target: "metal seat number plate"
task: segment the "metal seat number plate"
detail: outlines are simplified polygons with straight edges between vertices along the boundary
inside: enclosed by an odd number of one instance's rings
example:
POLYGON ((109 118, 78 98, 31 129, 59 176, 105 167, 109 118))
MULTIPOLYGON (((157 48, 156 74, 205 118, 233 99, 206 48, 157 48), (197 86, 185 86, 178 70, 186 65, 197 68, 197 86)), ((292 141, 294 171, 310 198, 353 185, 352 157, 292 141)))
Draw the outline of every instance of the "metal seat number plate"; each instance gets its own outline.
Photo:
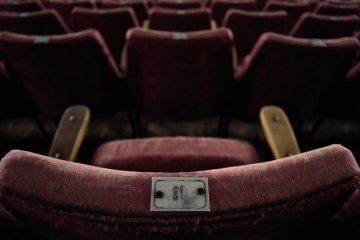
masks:
POLYGON ((151 202, 150 211, 210 211, 209 193, 208 186, 208 178, 204 177, 152 177, 151 202))

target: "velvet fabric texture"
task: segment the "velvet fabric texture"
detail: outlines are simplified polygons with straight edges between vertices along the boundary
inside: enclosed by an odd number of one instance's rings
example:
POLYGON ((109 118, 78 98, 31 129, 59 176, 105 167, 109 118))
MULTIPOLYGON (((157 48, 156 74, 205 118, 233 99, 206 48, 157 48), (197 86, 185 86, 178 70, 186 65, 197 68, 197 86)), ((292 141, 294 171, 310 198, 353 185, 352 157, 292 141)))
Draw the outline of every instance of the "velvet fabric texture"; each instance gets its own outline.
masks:
POLYGON ((349 220, 343 212, 342 205, 349 209, 359 209, 359 202, 349 198, 359 186, 359 168, 350 151, 337 145, 327 147, 278 160, 262 163, 203 171, 170 173, 136 172, 113 170, 64 161, 18 150, 12 151, 5 156, 0 163, 0 215, 2 220, 24 228, 46 239, 182 239, 196 238, 217 239, 291 239, 307 239, 311 236, 332 236, 337 222, 330 219, 341 209, 336 218, 344 223, 349 220), (168 176, 174 177, 189 176, 207 177, 209 182, 210 212, 150 212, 151 177, 168 176))
POLYGON ((358 29, 360 24, 360 20, 357 15, 341 16, 330 16, 311 13, 304 13, 300 18, 293 28, 290 33, 291 36, 303 38, 313 38, 328 39, 333 38, 348 37, 353 36, 354 32, 358 29))
POLYGON ((355 15, 359 16, 360 18, 360 10, 359 6, 355 5, 336 5, 329 3, 320 3, 317 7, 314 12, 318 14, 329 15, 336 16, 355 15))
POLYGON ((0 36, 0 49, 9 68, 8 68, 13 78, 22 83, 34 100, 41 111, 44 115, 57 118, 61 116, 64 111, 69 105, 80 104, 87 105, 95 116, 111 116, 118 112, 127 110, 129 105, 126 84, 121 75, 117 66, 110 54, 108 49, 101 35, 96 30, 88 30, 86 31, 63 35, 44 37, 29 36, 4 32, 0 36))
POLYGON ((109 9, 107 8, 131 7, 135 13, 138 21, 141 26, 145 20, 148 19, 148 6, 146 2, 142 0, 126 0, 122 1, 110 0, 104 0, 99 4, 100 8, 109 9))
POLYGON ((192 31, 207 30, 211 29, 211 16, 209 10, 205 9, 180 10, 165 9, 157 8, 153 8, 149 14, 149 28, 152 29, 166 31, 185 32, 192 31))
POLYGON ((110 142, 104 144, 98 148, 93 158, 91 165, 120 170, 150 172, 178 172, 206 170, 241 165, 250 164, 259 162, 259 158, 255 148, 248 142, 237 140, 232 140, 198 137, 200 138, 188 137, 163 137, 159 138, 130 140, 122 140, 110 142))
POLYGON ((56 10, 43 10, 41 11, 25 13, 0 12, 0 31, 8 31, 16 33, 26 34, 31 35, 48 35, 65 34, 70 32, 68 27, 59 15, 56 10))
POLYGON ((260 12, 253 12, 238 10, 233 9, 228 11, 225 16, 222 26, 231 29, 234 36, 234 41, 237 53, 238 59, 240 61, 248 54, 250 53, 253 47, 258 39, 263 33, 268 32, 273 32, 286 34, 287 30, 288 18, 286 11, 260 12))
POLYGON ((125 45, 126 33, 128 30, 134 27, 139 27, 138 21, 134 11, 128 7, 123 8, 105 9, 98 9, 76 8, 72 11, 73 28, 78 31, 89 29, 94 29, 98 30, 103 37, 113 57, 117 63, 120 63, 122 51, 125 45))
POLYGON ((308 2, 304 1, 293 2, 277 1, 268 1, 264 8, 264 11, 286 11, 288 15, 288 28, 290 31, 302 14, 310 10, 310 6, 308 2))
POLYGON ((173 9, 181 10, 190 9, 195 9, 203 7, 202 1, 196 0, 175 1, 167 0, 159 0, 157 1, 156 2, 156 7, 162 8, 173 9))
POLYGON ((1 1, 0 4, 0 12, 4 11, 11 12, 20 12, 18 13, 25 12, 31 12, 40 11, 44 9, 44 8, 40 1, 36 0, 24 0, 20 2, 16 1, 1 1))
POLYGON ((344 79, 353 62, 359 48, 359 43, 357 39, 353 37, 330 40, 310 40, 291 37, 274 33, 265 33, 260 38, 252 51, 245 59, 243 65, 239 66, 236 72, 237 87, 234 87, 233 114, 243 119, 257 121, 260 108, 265 105, 274 105, 279 106, 284 109, 292 120, 305 120, 314 117, 320 110, 326 100, 327 95, 336 84, 344 79))
POLYGON ((229 0, 213 0, 211 4, 211 10, 213 19, 214 19, 218 26, 221 26, 224 18, 228 10, 233 9, 239 9, 247 11, 252 11, 256 9, 256 1, 254 0, 235 1, 229 0))
POLYGON ((149 118, 160 120, 185 120, 206 117, 215 117, 220 115, 224 109, 229 85, 233 78, 233 54, 232 49, 233 41, 231 32, 227 29, 221 29, 209 31, 200 31, 188 33, 178 33, 139 29, 133 29, 128 32, 127 39, 127 52, 126 75, 133 102, 138 111, 149 118))

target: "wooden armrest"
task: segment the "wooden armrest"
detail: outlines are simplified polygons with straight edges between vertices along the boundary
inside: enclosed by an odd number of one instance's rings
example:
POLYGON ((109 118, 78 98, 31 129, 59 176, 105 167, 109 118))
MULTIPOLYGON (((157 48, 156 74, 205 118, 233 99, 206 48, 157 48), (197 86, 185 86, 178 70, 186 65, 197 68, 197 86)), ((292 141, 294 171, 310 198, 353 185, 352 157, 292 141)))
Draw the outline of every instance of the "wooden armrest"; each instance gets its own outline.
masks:
POLYGON ((211 20, 211 30, 216 30, 217 29, 217 25, 215 21, 213 20, 211 20))
POLYGON ((149 29, 149 20, 144 20, 142 26, 142 28, 147 29, 149 29))
POLYGON ((260 117, 261 123, 265 136, 275 158, 277 159, 286 157, 300 153, 299 147, 294 133, 290 123, 286 114, 281 108, 274 106, 266 106, 261 109, 260 113, 260 117))
POLYGON ((75 161, 78 152, 82 142, 86 134, 90 119, 90 110, 84 106, 78 105, 76 106, 72 106, 67 108, 62 117, 59 125, 54 136, 51 147, 49 152, 49 156, 54 157, 65 160, 71 161, 75 161))

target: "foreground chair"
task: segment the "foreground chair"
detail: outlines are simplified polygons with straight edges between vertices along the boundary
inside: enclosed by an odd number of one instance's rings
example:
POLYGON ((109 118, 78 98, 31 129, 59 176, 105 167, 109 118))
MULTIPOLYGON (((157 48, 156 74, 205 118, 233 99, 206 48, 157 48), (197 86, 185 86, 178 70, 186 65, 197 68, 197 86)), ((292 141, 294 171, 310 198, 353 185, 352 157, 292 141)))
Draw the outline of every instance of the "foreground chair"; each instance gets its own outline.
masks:
POLYGON ((193 31, 206 30, 211 29, 211 16, 209 11, 205 9, 180 10, 165 9, 157 8, 153 8, 149 14, 149 29, 168 31, 184 32, 193 31))
MULTIPOLYGON (((10 151, 0 162, 0 220, 2 224, 2 232, 16 234, 26 233, 26 237, 49 239, 56 237, 71 239, 115 239, 119 238, 134 239, 184 239, 189 238, 228 239, 306 239, 314 236, 346 238, 358 229, 359 210, 359 178, 360 170, 350 151, 338 145, 334 145, 282 159, 263 163, 244 165, 233 165, 231 168, 223 158, 233 140, 210 140, 224 143, 217 154, 213 144, 206 145, 206 139, 197 139, 206 151, 194 158, 177 158, 182 154, 174 150, 186 146, 187 139, 180 138, 168 145, 166 139, 157 142, 162 146, 167 145, 171 147, 162 151, 160 155, 149 156, 154 159, 149 161, 148 155, 131 150, 136 148, 138 142, 113 143, 112 150, 119 151, 115 160, 120 171, 74 163, 19 150, 10 151), (202 162, 216 168, 209 171, 202 162), (168 168, 174 162, 176 167, 168 168)), ((186 152, 192 151, 193 142, 189 141, 186 152)), ((106 155, 101 163, 109 160, 106 155)), ((238 149, 239 158, 243 153, 238 149)))
POLYGON ((221 115, 225 108, 229 85, 233 78, 233 67, 232 36, 230 31, 226 29, 220 29, 212 31, 202 31, 187 33, 176 33, 139 29, 133 29, 128 32, 127 41, 127 53, 126 74, 135 108, 141 115, 153 120, 191 120, 199 118, 216 117, 221 115))
POLYGON ((127 7, 128 8, 101 9, 97 9, 77 8, 73 9, 72 14, 72 18, 74 30, 79 31, 89 29, 95 29, 99 31, 104 38, 115 61, 119 63, 121 58, 122 51, 125 45, 126 33, 129 29, 135 27, 140 27, 134 12, 131 8, 127 7))
POLYGON ((5 32, 0 35, 0 46, 1 52, 4 56, 9 70, 13 79, 22 83, 32 97, 43 114, 50 117, 59 118, 67 107, 74 104, 84 104, 90 107, 94 115, 99 117, 106 116, 113 116, 115 113, 129 110, 129 101, 127 95, 127 87, 123 79, 100 34, 95 29, 71 34, 47 37, 29 36, 5 32))
POLYGON ((258 113, 261 107, 265 105, 274 105, 282 107, 291 118, 295 120, 304 120, 313 118, 318 114, 331 88, 338 82, 345 78, 347 72, 350 68, 359 48, 359 43, 355 37, 330 40, 313 40, 299 39, 274 33, 265 33, 258 41, 250 55, 245 58, 244 64, 239 66, 236 72, 237 87, 234 87, 233 114, 243 119, 252 120, 257 120, 258 113), (298 56, 295 58, 289 58, 289 56, 298 56))
POLYGON ((303 38, 316 38, 325 39, 345 37, 349 37, 353 35, 355 31, 359 28, 360 24, 360 20, 357 15, 341 16, 330 16, 311 13, 304 13, 300 18, 293 28, 290 32, 291 36, 303 38))
POLYGON ((248 54, 252 49, 254 45, 258 39, 263 33, 268 32, 274 32, 286 34, 287 30, 287 25, 288 17, 286 11, 262 12, 250 12, 241 10, 237 10, 233 9, 228 11, 224 19, 222 26, 231 29, 234 36, 234 41, 237 53, 238 59, 240 60, 248 54))
POLYGON ((8 31, 16 33, 26 34, 33 35, 52 35, 69 33, 70 31, 68 27, 56 11, 52 10, 45 10, 41 11, 27 13, 22 13, 0 12, 0 31, 8 31))

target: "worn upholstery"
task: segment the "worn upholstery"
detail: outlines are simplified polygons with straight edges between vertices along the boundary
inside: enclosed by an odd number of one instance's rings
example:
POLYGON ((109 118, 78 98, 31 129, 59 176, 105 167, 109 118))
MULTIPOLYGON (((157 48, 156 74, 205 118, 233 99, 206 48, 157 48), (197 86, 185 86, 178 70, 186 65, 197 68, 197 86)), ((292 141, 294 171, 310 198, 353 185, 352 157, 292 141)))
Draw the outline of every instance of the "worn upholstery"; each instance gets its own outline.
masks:
POLYGON ((71 32, 68 27, 59 15, 55 10, 44 10, 40 11, 27 13, 22 13, 0 12, 0 31, 8 31, 18 33, 33 35, 46 35, 63 34, 71 32))
POLYGON ((209 11, 205 9, 178 10, 167 9, 159 8, 153 8, 149 14, 149 28, 157 30, 168 31, 182 32, 195 31, 211 29, 211 16, 209 11))
POLYGON ((287 33, 287 25, 288 17, 286 11, 262 12, 251 12, 240 10, 233 9, 228 11, 224 19, 223 23, 223 27, 230 28, 234 36, 234 41, 237 53, 238 59, 240 60, 248 54, 249 54, 257 40, 263 33, 268 32, 287 33))
POLYGON ((233 9, 239 9, 247 11, 254 11, 256 8, 256 4, 255 0, 234 1, 230 0, 213 0, 210 7, 211 9, 213 19, 214 19, 218 26, 221 26, 224 18, 228 10, 233 9))
POLYGON ((355 31, 359 28, 360 24, 360 20, 357 15, 341 16, 333 16, 323 15, 311 13, 304 13, 300 18, 293 28, 290 33, 291 36, 303 38, 316 38, 325 39, 345 37, 349 37, 353 35, 355 31))
POLYGON ((187 239, 192 238, 223 239, 308 239, 315 236, 324 237, 334 236, 338 224, 345 224, 349 218, 342 210, 336 215, 338 209, 344 206, 348 209, 359 209, 359 201, 346 201, 359 185, 359 168, 350 151, 338 145, 323 148, 279 160, 262 163, 203 171, 170 173, 166 172, 137 172, 113 170, 64 161, 28 152, 16 150, 10 152, 0 161, 0 219, 14 225, 14 229, 23 227, 34 234, 38 234, 45 239, 187 239), (189 176, 207 177, 209 182, 210 212, 150 212, 150 199, 151 177, 170 176, 174 177, 189 176), (331 219, 335 215, 337 220, 331 219))
POLYGON ((273 0, 275 1, 268 1, 264 7, 264 11, 286 11, 288 15, 288 30, 292 29, 292 28, 297 21, 304 12, 310 11, 310 6, 308 2, 304 1, 290 2, 273 0))
POLYGON ((120 170, 151 172, 166 172, 195 171, 249 164, 259 162, 259 158, 255 148, 248 142, 237 140, 232 140, 198 137, 200 138, 188 137, 161 137, 159 138, 128 140, 120 140, 106 143, 98 148, 93 158, 91 165, 120 170))
POLYGON ((141 26, 148 17, 148 6, 146 2, 142 0, 126 0, 122 1, 110 0, 105 0, 101 2, 100 7, 105 9, 112 8, 127 7, 131 7, 135 13, 138 21, 141 26))
POLYGON ((190 9, 194 9, 203 7, 202 1, 196 0, 179 0, 175 1, 171 0, 160 0, 156 1, 156 7, 163 8, 174 9, 181 10, 190 9))
POLYGON ((260 108, 265 105, 273 105, 282 107, 288 115, 290 119, 297 120, 304 120, 312 118, 317 114, 324 101, 329 90, 338 82, 343 80, 351 66, 359 48, 359 43, 357 39, 353 37, 330 40, 311 40, 296 38, 274 33, 265 33, 260 38, 252 51, 245 59, 243 65, 240 65, 236 71, 237 87, 234 87, 234 102, 233 110, 235 115, 241 116, 245 119, 257 121, 260 108))
POLYGON ((64 111, 68 106, 76 104, 82 104, 87 105, 95 116, 111 116, 115 113, 126 110, 129 104, 127 98, 127 88, 116 64, 110 54, 100 34, 94 30, 88 30, 83 32, 47 37, 28 36, 6 32, 0 33, 0 49, 8 65, 12 77, 16 80, 22 83, 34 100, 44 115, 57 118, 61 116, 64 111))
POLYGON ((197 118, 218 116, 225 107, 225 99, 228 95, 228 85, 233 78, 232 49, 233 40, 231 32, 226 29, 220 29, 213 31, 202 31, 187 33, 166 32, 151 30, 133 29, 128 32, 127 39, 127 53, 126 74, 133 102, 138 111, 150 118, 160 120, 185 120, 197 118))
POLYGON ((75 30, 79 31, 87 29, 95 29, 99 31, 104 38, 111 53, 116 62, 120 63, 121 56, 125 43, 126 36, 126 32, 131 28, 135 27, 139 27, 139 22, 138 24, 137 18, 132 8, 127 7, 126 8, 100 9, 75 8, 72 12, 73 25, 75 30))

